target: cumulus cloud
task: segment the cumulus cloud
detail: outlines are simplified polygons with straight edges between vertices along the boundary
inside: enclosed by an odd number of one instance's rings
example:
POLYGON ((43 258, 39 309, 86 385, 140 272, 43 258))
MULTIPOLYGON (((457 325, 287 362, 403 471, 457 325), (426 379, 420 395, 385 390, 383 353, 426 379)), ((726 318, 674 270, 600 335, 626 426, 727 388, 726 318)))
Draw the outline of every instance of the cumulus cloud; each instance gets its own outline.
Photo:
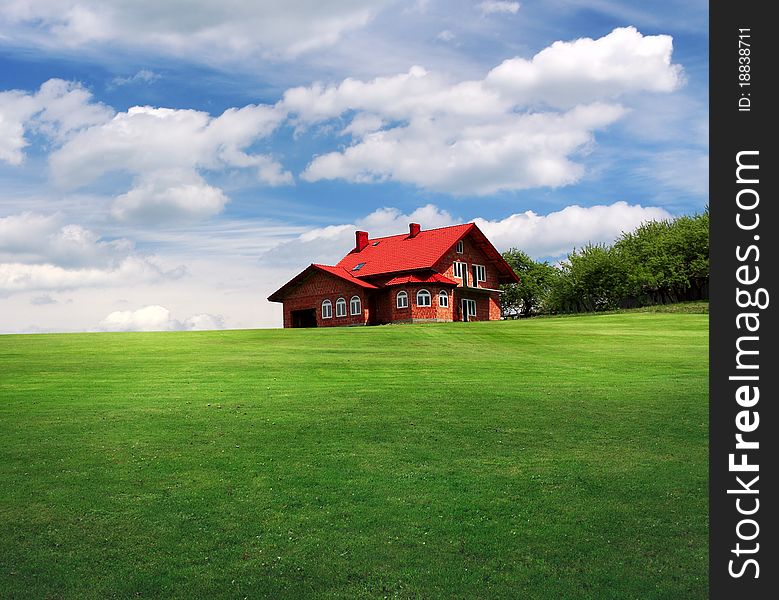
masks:
POLYGON ((221 189, 209 185, 195 172, 182 173, 176 170, 151 173, 140 177, 132 189, 116 198, 111 208, 111 213, 117 220, 142 223, 160 223, 204 218, 221 212, 228 199, 221 189))
POLYGON ((520 4, 517 2, 498 0, 488 0, 482 2, 477 5, 478 7, 484 15, 499 13, 510 14, 516 14, 520 8, 520 4))
POLYGON ((316 84, 287 90, 280 105, 290 114, 299 129, 349 114, 355 115, 343 132, 351 134, 354 142, 346 149, 316 156, 301 174, 304 180, 341 179, 356 182, 398 181, 452 194, 484 195, 504 190, 570 185, 580 179, 584 169, 578 160, 594 141, 594 134, 620 119, 627 111, 616 99, 642 92, 670 92, 684 83, 681 67, 671 63, 672 41, 669 36, 644 36, 634 28, 622 28, 596 40, 585 38, 569 42, 556 42, 530 59, 517 58, 505 61, 480 80, 452 82, 417 65, 406 73, 367 81, 347 79, 337 85, 316 84))
POLYGON ((104 0, 10 0, 0 5, 0 34, 18 42, 47 47, 99 47, 108 43, 129 48, 159 51, 188 58, 195 56, 218 62, 254 56, 262 57, 275 56, 290 57, 335 44, 346 32, 363 27, 388 1, 382 0, 366 3, 361 0, 332 0, 325 3, 313 0, 289 0, 283 3, 272 0, 217 3, 205 0, 188 1, 185 7, 177 2, 104 0))
POLYGON ((588 243, 612 242, 623 232, 630 231, 645 221, 666 219, 672 216, 663 208, 634 205, 621 201, 612 204, 587 207, 572 205, 545 215, 540 215, 532 211, 514 214, 502 219, 490 220, 478 217, 467 219, 458 218, 430 203, 407 214, 395 208, 378 209, 352 223, 311 229, 269 251, 263 256, 262 261, 272 264, 298 268, 311 262, 334 263, 353 247, 355 230, 367 230, 371 238, 405 233, 410 222, 419 222, 425 230, 465 222, 474 222, 501 252, 516 247, 537 258, 564 256, 575 248, 588 243))
POLYGON ((540 187, 552 188, 574 184, 585 174, 584 160, 599 133, 629 113, 622 101, 640 94, 670 92, 684 83, 681 67, 671 62, 672 40, 668 35, 645 36, 628 26, 600 38, 555 43, 528 59, 518 57, 504 61, 479 80, 458 81, 415 65, 405 73, 363 81, 349 78, 333 85, 316 84, 288 89, 276 105, 251 105, 229 109, 216 116, 196 110, 136 106, 117 113, 93 102, 89 93, 78 85, 57 80, 46 81, 36 93, 13 91, 0 95, 0 150, 0 159, 17 165, 22 161, 27 132, 36 130, 52 140, 49 164, 53 181, 67 190, 87 186, 110 174, 128 174, 133 178, 129 189, 116 190, 110 214, 119 221, 147 224, 205 218, 222 212, 229 199, 224 191, 205 179, 211 173, 246 169, 254 172, 258 180, 271 186, 294 184, 293 176, 275 157, 255 151, 259 141, 268 139, 284 123, 292 124, 299 134, 311 127, 325 127, 349 138, 348 146, 314 156, 300 175, 307 182, 340 179, 358 183, 395 181, 454 195, 482 195, 540 187))
MULTIPOLYGON (((267 159, 245 153, 246 148, 256 140, 271 133, 283 118, 273 107, 250 105, 241 108, 231 108, 216 118, 202 111, 147 107, 133 107, 116 115, 110 120, 79 132, 51 155, 50 160, 53 177, 62 185, 75 187, 86 184, 109 172, 123 171, 141 175, 152 172, 179 169, 264 166, 267 159)), ((281 175, 281 181, 288 181, 292 175, 281 175)), ((278 179, 270 183, 279 183, 278 179)))
POLYGON ((151 258, 136 253, 133 242, 126 239, 103 239, 100 235, 77 224, 61 224, 59 217, 55 215, 42 215, 28 212, 0 218, 0 294, 5 295, 23 291, 73 289, 83 287, 108 287, 178 278, 183 274, 183 267, 170 270, 163 269, 151 258))
POLYGON ((59 215, 44 215, 36 213, 26 212, 0 218, 0 262, 52 263, 64 267, 112 267, 117 265, 133 252, 134 246, 132 242, 124 238, 110 240, 104 239, 96 233, 76 224, 62 224, 59 215))
POLYGON ((220 212, 229 200, 223 191, 207 183, 199 172, 204 170, 253 169, 258 180, 270 185, 292 184, 292 175, 270 156, 250 153, 246 150, 257 140, 269 135, 281 122, 283 115, 273 107, 265 105, 249 105, 241 108, 230 108, 216 118, 196 110, 143 107, 133 107, 107 121, 81 130, 50 155, 51 172, 56 182, 65 187, 74 188, 89 184, 107 173, 126 172, 136 175, 132 188, 116 197, 111 214, 119 220, 147 223, 208 217, 220 212))
POLYGON ((669 92, 678 88, 684 81, 682 66, 672 63, 673 41, 669 35, 644 36, 633 27, 616 28, 609 34, 596 40, 584 37, 571 42, 557 41, 528 60, 519 57, 508 59, 490 71, 485 79, 485 85, 506 97, 524 104, 540 103, 565 108, 578 104, 638 92, 669 92))
POLYGON ((523 250, 534 257, 560 257, 588 243, 611 243, 624 232, 631 231, 643 222, 672 218, 664 208, 633 205, 621 201, 608 205, 598 205, 586 207, 572 205, 546 215, 540 215, 532 211, 515 214, 499 220, 488 220, 476 217, 473 221, 499 250, 504 251, 513 247, 523 250))
POLYGON ((398 234, 408 230, 408 223, 413 222, 423 223, 426 228, 442 227, 455 224, 458 222, 451 214, 429 203, 407 214, 396 208, 388 207, 378 209, 352 223, 309 229, 291 240, 283 242, 263 254, 260 261, 264 264, 292 268, 304 266, 313 262, 331 264, 338 261, 355 243, 354 230, 367 230, 372 238, 398 234))
POLYGON ((115 266, 104 268, 67 268, 52 264, 0 263, 0 294, 5 295, 19 292, 43 290, 67 290, 86 287, 114 287, 126 285, 132 282, 137 283, 155 282, 168 278, 178 278, 184 273, 181 269, 166 271, 148 260, 137 256, 129 256, 115 266))
POLYGON ((91 93, 79 84, 58 79, 51 79, 43 84, 37 92, 32 93, 16 90, 0 92, 0 160, 13 165, 20 165, 24 159, 24 149, 28 144, 26 134, 33 132, 40 132, 58 141, 63 141, 71 133, 87 126, 102 122, 111 117, 113 111, 102 104, 93 102, 91 93))
POLYGON ((203 313, 192 316, 182 321, 173 318, 169 309, 159 305, 149 305, 135 310, 115 311, 106 316, 99 324, 100 329, 106 331, 169 331, 192 330, 215 330, 224 328, 224 322, 222 316, 203 313))

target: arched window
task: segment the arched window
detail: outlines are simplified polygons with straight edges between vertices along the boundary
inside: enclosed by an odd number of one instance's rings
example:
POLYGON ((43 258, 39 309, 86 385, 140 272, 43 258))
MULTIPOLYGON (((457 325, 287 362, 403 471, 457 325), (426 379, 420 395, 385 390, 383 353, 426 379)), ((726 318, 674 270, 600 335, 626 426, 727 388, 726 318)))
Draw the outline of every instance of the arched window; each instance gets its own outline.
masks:
POLYGON ((336 317, 344 317, 347 315, 346 300, 342 297, 337 299, 336 304, 336 317))
POLYGON ((360 297, 355 295, 350 300, 350 314, 354 316, 354 315, 358 315, 362 312, 361 305, 361 301, 360 297))
POLYGON ((406 291, 401 291, 397 293, 396 300, 396 305, 398 309, 408 308, 408 295, 406 291))
POLYGON ((449 299, 448 292, 445 290, 441 290, 438 296, 438 303, 440 307, 443 307, 448 308, 449 304, 449 299))
POLYGON ((327 299, 322 302, 321 315, 323 319, 327 319, 332 318, 332 305, 331 300, 327 299))
POLYGON ((420 289, 416 295, 416 302, 417 306, 424 307, 431 306, 432 302, 432 298, 429 291, 425 289, 420 289))

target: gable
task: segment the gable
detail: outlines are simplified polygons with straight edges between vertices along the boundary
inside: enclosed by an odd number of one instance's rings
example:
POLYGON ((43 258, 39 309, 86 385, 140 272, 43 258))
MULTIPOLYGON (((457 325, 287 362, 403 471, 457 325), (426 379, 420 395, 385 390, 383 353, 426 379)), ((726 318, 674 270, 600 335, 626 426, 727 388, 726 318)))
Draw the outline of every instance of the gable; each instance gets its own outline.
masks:
POLYGON ((515 283, 519 281, 517 275, 503 257, 475 224, 462 239, 464 243, 464 254, 457 253, 455 244, 446 253, 435 265, 435 270, 445 274, 451 270, 454 261, 466 262, 470 265, 476 264, 484 266, 492 273, 491 279, 495 285, 502 284, 515 283))
POLYGON ((268 297, 268 301, 281 302, 288 296, 299 296, 314 295, 322 293, 335 293, 339 292, 348 293, 354 290, 362 289, 366 290, 377 289, 375 285, 352 277, 348 272, 340 268, 324 265, 312 264, 268 297))

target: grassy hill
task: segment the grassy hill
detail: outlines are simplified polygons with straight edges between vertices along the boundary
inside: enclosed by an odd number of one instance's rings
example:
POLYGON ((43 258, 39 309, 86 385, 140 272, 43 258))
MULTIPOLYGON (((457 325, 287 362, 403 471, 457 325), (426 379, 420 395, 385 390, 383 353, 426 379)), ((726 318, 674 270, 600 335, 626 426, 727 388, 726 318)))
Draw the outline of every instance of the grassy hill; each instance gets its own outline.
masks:
POLYGON ((523 321, 314 330, 0 336, 0 598, 244 598, 357 597, 444 598, 705 598, 707 594, 707 314, 634 313, 523 321))

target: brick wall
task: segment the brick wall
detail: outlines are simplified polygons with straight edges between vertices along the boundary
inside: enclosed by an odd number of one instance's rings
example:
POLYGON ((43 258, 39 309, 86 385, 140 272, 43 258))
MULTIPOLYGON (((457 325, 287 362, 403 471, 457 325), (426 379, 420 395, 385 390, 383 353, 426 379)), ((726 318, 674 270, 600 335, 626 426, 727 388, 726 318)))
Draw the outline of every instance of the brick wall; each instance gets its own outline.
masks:
POLYGON ((317 326, 366 325, 370 317, 368 290, 322 272, 315 272, 287 295, 283 302, 284 318, 284 327, 292 327, 292 310, 316 309, 317 326), (361 315, 350 315, 350 300, 356 294, 361 300, 361 315), (336 302, 339 297, 343 297, 347 305, 347 317, 336 317, 336 302), (332 304, 332 318, 323 319, 321 311, 322 302, 328 298, 332 304))
POLYGON ((463 253, 456 253, 456 245, 446 254, 441 258, 435 266, 435 270, 439 272, 462 285, 461 280, 453 275, 453 263, 456 261, 468 263, 468 272, 469 284, 472 288, 475 284, 473 280, 472 265, 477 264, 485 267, 486 275, 486 281, 478 283, 479 288, 499 289, 498 276, 498 272, 481 250, 471 242, 470 237, 466 236, 463 241, 463 253))
POLYGON ((424 284, 409 284, 402 286, 394 286, 389 290, 382 293, 381 307, 378 311, 378 317, 382 323, 393 322, 406 322, 414 320, 439 320, 452 321, 452 307, 453 301, 451 288, 439 286, 438 284, 424 284), (426 289, 432 295, 432 305, 428 307, 416 306, 416 293, 422 289, 426 289), (404 290, 408 295, 408 307, 399 309, 397 305, 397 294, 404 290), (441 290, 446 290, 449 297, 449 307, 443 307, 439 305, 438 295, 441 290))
POLYGON ((457 288, 454 311, 454 320, 458 321, 462 320, 461 311, 461 298, 473 299, 476 303, 476 316, 469 319, 473 321, 499 320, 501 315, 500 310, 500 294, 496 292, 491 293, 477 292, 469 292, 467 288, 457 288))

